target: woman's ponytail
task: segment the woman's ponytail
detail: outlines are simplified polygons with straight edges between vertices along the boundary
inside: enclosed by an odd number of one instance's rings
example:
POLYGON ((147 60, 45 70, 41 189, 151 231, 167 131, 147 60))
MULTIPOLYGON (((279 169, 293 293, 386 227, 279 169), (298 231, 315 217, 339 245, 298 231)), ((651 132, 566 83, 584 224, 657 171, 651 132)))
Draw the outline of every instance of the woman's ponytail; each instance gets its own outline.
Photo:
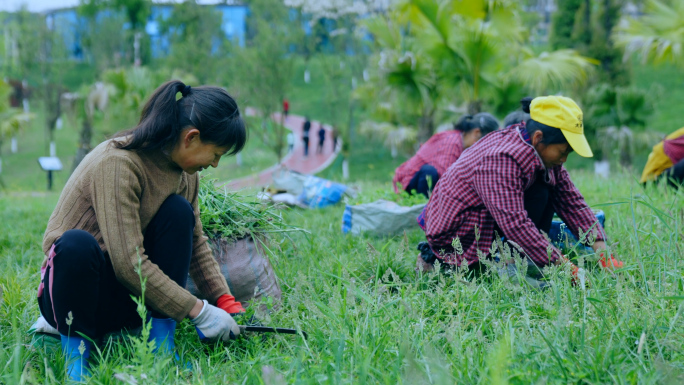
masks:
POLYGON ((528 114, 530 113, 530 105, 533 99, 532 97, 525 97, 520 101, 523 112, 524 112, 528 114))
POLYGON ((193 88, 176 79, 165 83, 156 89, 143 108, 138 125, 134 128, 118 133, 114 137, 128 137, 127 140, 113 142, 116 147, 127 150, 153 150, 157 149, 170 150, 177 142, 183 129, 190 126, 199 130, 202 142, 213 144, 220 147, 227 147, 229 156, 235 154, 242 150, 246 142, 247 136, 246 127, 236 102, 224 89, 212 86, 202 86, 193 88), (177 100, 177 93, 181 93, 182 97, 177 100))
POLYGON ((465 115, 460 118, 458 122, 454 125, 454 129, 465 133, 477 128, 479 128, 483 136, 499 129, 499 123, 493 115, 485 112, 481 112, 473 116, 471 115, 465 115))
POLYGON ((115 141, 114 145, 119 148, 127 150, 149 149, 166 148, 169 143, 176 140, 181 128, 178 123, 179 113, 179 109, 176 97, 179 92, 185 91, 186 85, 182 82, 177 80, 173 80, 165 83, 156 89, 142 109, 141 116, 138 124, 135 128, 118 133, 115 137, 131 136, 127 141, 115 141))
POLYGON ((466 132, 470 130, 473 117, 472 115, 463 115, 454 125, 454 129, 462 132, 466 132))

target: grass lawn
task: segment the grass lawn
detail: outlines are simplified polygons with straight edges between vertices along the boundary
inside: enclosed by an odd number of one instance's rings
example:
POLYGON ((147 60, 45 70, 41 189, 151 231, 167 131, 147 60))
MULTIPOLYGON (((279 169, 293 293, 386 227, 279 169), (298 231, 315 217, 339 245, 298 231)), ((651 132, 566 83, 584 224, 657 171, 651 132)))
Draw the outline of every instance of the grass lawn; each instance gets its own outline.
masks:
MULTIPOLYGON (((177 335, 178 350, 196 367, 192 375, 180 373, 174 363, 148 363, 136 348, 122 344, 103 349, 91 383, 114 384, 113 373, 136 371, 147 374, 147 383, 244 384, 318 383, 438 384, 471 383, 523 384, 680 383, 684 380, 684 266, 680 247, 682 239, 682 196, 672 191, 651 189, 644 191, 630 177, 620 176, 605 182, 585 172, 573 172, 573 177, 590 204, 606 211, 608 233, 618 255, 628 264, 624 270, 615 275, 589 268, 589 288, 572 287, 566 272, 554 268, 546 271, 554 287, 544 292, 518 287, 495 275, 476 282, 464 282, 460 275, 440 275, 418 278, 413 270, 416 255, 415 244, 423 238, 420 229, 392 238, 343 236, 340 230, 343 205, 312 211, 289 210, 284 213, 287 222, 311 231, 311 235, 295 234, 291 240, 277 239, 281 246, 273 261, 284 292, 283 308, 263 318, 267 324, 299 328, 309 333, 308 341, 296 336, 245 337, 229 344, 201 345, 190 323, 184 320, 177 335)), ((42 233, 58 194, 11 193, 0 196, 0 284, 4 290, 4 300, 0 308, 0 364, 0 384, 37 383, 59 383, 63 377, 61 358, 48 351, 30 349, 27 329, 39 314, 34 295, 39 279, 42 233)), ((380 174, 371 173, 363 185, 375 185, 380 174)))

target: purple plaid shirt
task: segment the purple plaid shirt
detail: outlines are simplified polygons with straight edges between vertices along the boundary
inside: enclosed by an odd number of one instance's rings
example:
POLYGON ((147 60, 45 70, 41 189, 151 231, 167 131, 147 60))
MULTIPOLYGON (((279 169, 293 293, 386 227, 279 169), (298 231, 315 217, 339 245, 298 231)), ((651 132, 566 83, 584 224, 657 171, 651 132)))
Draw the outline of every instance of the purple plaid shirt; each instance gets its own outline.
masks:
POLYGON ((426 237, 434 253, 447 264, 460 264, 464 258, 469 265, 478 261, 478 248, 485 255, 489 254, 497 224, 507 240, 518 244, 537 265, 542 266, 552 263, 561 256, 560 251, 550 244, 529 218, 524 208, 524 192, 534 183, 536 171, 546 171, 546 182, 553 187, 552 203, 555 211, 576 237, 581 230, 585 232, 591 231, 597 240, 604 240, 606 235, 580 193, 572 183, 566 170, 561 165, 546 170, 541 159, 532 145, 526 142, 527 133, 523 125, 514 125, 486 136, 464 152, 439 180, 424 212, 426 237), (459 238, 463 253, 459 254, 451 245, 455 238, 459 238))

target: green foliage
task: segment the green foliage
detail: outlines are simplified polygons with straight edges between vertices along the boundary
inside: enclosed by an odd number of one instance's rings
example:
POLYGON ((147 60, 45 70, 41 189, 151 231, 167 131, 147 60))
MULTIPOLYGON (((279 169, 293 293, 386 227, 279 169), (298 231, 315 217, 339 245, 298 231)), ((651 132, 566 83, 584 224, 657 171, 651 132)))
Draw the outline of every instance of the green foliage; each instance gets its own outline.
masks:
POLYGON ((272 121, 272 114, 280 110, 282 101, 286 98, 289 90, 293 67, 293 58, 288 53, 289 47, 294 41, 297 31, 296 26, 289 20, 287 7, 279 0, 251 0, 249 4, 252 10, 248 20, 249 38, 244 48, 237 50, 234 61, 235 75, 235 82, 233 86, 239 95, 244 95, 243 102, 256 108, 257 114, 262 119, 262 124, 252 126, 252 130, 259 132, 261 137, 273 137, 266 145, 273 150, 280 161, 285 147, 285 129, 283 125, 272 121))
POLYGON ((442 117, 440 112, 462 103, 469 114, 473 114, 488 108, 503 111, 513 104, 510 100, 517 100, 531 92, 544 93, 586 82, 591 71, 591 60, 572 51, 564 50, 537 55, 524 45, 528 38, 517 3, 508 1, 407 0, 401 2, 386 16, 379 16, 367 21, 368 30, 377 38, 379 52, 370 63, 377 63, 373 85, 367 86, 371 106, 388 106, 399 111, 394 116, 402 126, 418 126, 419 141, 427 140, 442 117))
MULTIPOLYGON (((21 109, 11 107, 9 101, 10 95, 13 91, 10 85, 0 79, 0 146, 2 145, 3 141, 19 133, 25 125, 27 125, 34 115, 25 112, 21 109)), ((1 146, 0 148, 0 155, 1 153, 1 146)))
POLYGON ((595 59, 602 70, 595 72, 599 82, 605 82, 615 85, 629 85, 629 66, 623 62, 623 50, 615 46, 610 37, 620 18, 621 9, 625 4, 625 0, 563 0, 558 3, 559 7, 553 18, 553 30, 551 36, 551 44, 555 49, 568 48, 575 49, 584 55, 595 59))
POLYGON ((402 206, 411 206, 421 204, 425 204, 429 201, 423 194, 416 194, 410 195, 402 189, 400 189, 400 193, 395 193, 390 185, 384 185, 381 187, 377 187, 373 189, 365 190, 361 191, 356 198, 350 199, 347 203, 350 205, 356 205, 374 202, 380 200, 384 200, 394 202, 402 206))
POLYGON ((632 87, 613 87, 607 84, 600 84, 591 88, 584 98, 585 110, 585 129, 588 137, 603 158, 610 158, 612 153, 616 153, 623 165, 630 166, 637 151, 646 151, 657 142, 662 139, 663 134, 651 130, 643 132, 644 128, 648 126, 654 112, 659 92, 658 87, 653 87, 648 91, 632 87))
POLYGON ((171 51, 170 55, 163 61, 164 65, 172 69, 177 69, 194 75, 201 84, 220 84, 230 75, 226 61, 221 59, 225 54, 229 44, 221 27, 222 20, 221 15, 215 8, 199 4, 194 0, 187 0, 175 6, 172 14, 168 19, 161 22, 161 33, 170 35, 171 51))
POLYGON ((616 45, 624 49, 627 55, 636 54, 643 63, 649 63, 658 64, 666 62, 681 64, 682 60, 682 29, 684 25, 684 2, 678 1, 669 1, 647 0, 645 4, 644 15, 638 19, 626 18, 624 24, 618 27, 613 36, 616 45))
POLYGON ((558 7, 556 12, 553 16, 553 21, 550 36, 550 43, 554 49, 560 49, 574 46, 573 33, 575 26, 575 21, 579 10, 584 0, 558 0, 557 5, 558 7))

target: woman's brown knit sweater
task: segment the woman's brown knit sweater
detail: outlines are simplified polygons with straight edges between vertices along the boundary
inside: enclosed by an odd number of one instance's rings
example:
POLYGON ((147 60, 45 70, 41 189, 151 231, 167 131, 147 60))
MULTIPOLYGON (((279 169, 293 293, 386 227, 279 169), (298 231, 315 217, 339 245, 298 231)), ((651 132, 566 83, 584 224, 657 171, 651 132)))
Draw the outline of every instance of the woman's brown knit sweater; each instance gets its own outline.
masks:
POLYGON ((109 140, 99 145, 85 157, 69 179, 49 220, 43 242, 43 251, 47 254, 53 243, 66 231, 72 229, 82 229, 94 236, 103 251, 109 254, 117 279, 135 295, 141 295, 140 279, 136 271, 140 256, 142 276, 146 278, 146 305, 178 321, 186 317, 198 299, 174 282, 147 258, 143 245, 143 237, 149 224, 166 198, 173 194, 178 194, 186 198, 192 205, 195 215, 195 224, 193 240, 193 253, 190 265, 190 274, 200 290, 212 304, 221 295, 231 293, 204 235, 199 217, 198 198, 199 174, 188 175, 160 151, 140 152, 116 149, 109 140))

